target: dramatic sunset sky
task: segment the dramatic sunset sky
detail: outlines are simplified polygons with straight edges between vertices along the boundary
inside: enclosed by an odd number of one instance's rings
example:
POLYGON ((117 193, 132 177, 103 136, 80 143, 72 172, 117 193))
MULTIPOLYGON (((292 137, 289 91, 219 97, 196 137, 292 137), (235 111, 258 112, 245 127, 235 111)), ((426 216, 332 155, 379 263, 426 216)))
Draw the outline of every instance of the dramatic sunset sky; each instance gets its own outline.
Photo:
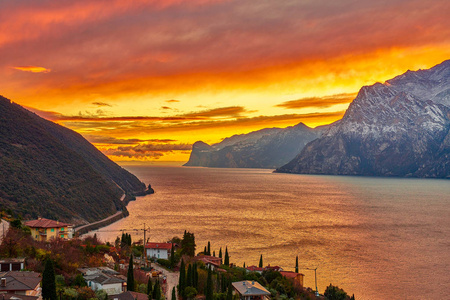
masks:
POLYGON ((302 122, 312 127, 339 120, 361 86, 384 81, 409 69, 428 68, 450 58, 450 0, 400 0, 338 0, 280 0, 274 1, 252 0, 163 0, 135 1, 113 0, 97 1, 1 0, 0 8, 0 94, 48 119, 79 132, 115 161, 138 160, 187 161, 192 144, 199 139, 211 144, 233 134, 245 133, 267 127, 286 127, 302 122))

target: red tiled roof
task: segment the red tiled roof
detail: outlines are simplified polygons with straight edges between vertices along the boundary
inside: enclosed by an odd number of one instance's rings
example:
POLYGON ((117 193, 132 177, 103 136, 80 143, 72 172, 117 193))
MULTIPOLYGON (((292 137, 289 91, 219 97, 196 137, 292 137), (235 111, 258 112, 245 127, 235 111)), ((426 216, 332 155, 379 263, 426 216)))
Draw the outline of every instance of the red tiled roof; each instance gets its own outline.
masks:
POLYGON ((278 266, 271 266, 269 265, 265 267, 264 270, 282 271, 280 270, 282 270, 282 268, 278 266))
POLYGON ((152 249, 166 249, 170 250, 172 247, 172 243, 147 243, 145 246, 145 248, 152 249))
POLYGON ((202 261, 206 264, 211 264, 217 267, 219 267, 222 263, 222 258, 211 256, 203 255, 201 255, 194 258, 198 261, 202 261))
POLYGON ((264 269, 259 267, 253 266, 248 266, 246 269, 253 272, 258 271, 263 271, 264 269))
POLYGON ((294 278, 298 275, 304 276, 303 274, 290 271, 281 271, 280 274, 285 277, 288 278, 294 278))
POLYGON ((26 226, 36 228, 54 228, 61 227, 72 226, 73 225, 61 222, 43 218, 40 218, 40 219, 28 221, 23 224, 26 226))

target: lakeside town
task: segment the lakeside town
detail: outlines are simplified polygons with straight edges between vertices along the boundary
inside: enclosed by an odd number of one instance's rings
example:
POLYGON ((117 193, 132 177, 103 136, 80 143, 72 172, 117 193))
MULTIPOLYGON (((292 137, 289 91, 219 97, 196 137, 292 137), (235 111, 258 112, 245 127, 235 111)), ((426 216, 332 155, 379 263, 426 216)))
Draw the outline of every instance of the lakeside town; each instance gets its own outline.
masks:
POLYGON ((229 260, 232 249, 212 246, 210 242, 202 248, 195 244, 195 233, 184 231, 182 237, 174 237, 168 241, 132 241, 130 234, 124 233, 113 244, 101 242, 96 236, 80 236, 76 228, 71 224, 43 218, 25 221, 13 217, 11 212, 2 215, 0 254, 0 264, 1 278, 0 291, 3 299, 21 300, 62 299, 159 300, 239 300, 336 299, 355 299, 354 294, 350 297, 344 290, 330 284, 322 295, 316 288, 304 287, 304 274, 300 273, 298 267, 299 256, 294 257, 295 271, 285 270, 280 266, 265 263, 262 253, 258 265, 238 266, 229 260))

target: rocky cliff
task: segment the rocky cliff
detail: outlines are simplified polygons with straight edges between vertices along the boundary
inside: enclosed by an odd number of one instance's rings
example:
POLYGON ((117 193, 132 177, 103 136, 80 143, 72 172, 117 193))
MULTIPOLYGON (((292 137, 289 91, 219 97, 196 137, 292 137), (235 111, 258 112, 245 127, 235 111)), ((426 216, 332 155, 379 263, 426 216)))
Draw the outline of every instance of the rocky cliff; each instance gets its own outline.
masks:
POLYGON ((349 107, 342 119, 329 127, 320 138, 309 143, 293 160, 275 171, 280 172, 318 174, 427 177, 450 178, 450 59, 428 70, 409 71, 386 82, 363 87, 349 107))

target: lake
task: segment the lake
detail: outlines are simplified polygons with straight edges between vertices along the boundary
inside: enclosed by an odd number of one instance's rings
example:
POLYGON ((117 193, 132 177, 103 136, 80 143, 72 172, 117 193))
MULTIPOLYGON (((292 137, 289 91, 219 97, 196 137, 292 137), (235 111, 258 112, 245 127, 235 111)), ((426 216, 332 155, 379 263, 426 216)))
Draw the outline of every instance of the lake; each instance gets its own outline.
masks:
POLYGON ((314 271, 310 270, 317 267, 318 292, 323 293, 328 284, 337 285, 358 299, 442 299, 447 297, 450 289, 450 180, 303 175, 271 173, 273 170, 196 168, 192 167, 122 165, 146 183, 150 183, 157 193, 139 198, 128 205, 130 216, 97 231, 97 235, 104 241, 114 241, 124 228, 136 240, 143 238, 143 231, 133 230, 150 227, 148 234, 150 241, 163 242, 175 236, 182 237, 184 230, 195 232, 197 252, 202 251, 207 242, 211 240, 211 251, 228 248, 231 262, 241 266, 258 265, 260 255, 263 255, 264 265, 277 265, 286 270, 295 270, 295 256, 299 256, 300 273, 305 274, 305 285, 314 288, 314 271))

